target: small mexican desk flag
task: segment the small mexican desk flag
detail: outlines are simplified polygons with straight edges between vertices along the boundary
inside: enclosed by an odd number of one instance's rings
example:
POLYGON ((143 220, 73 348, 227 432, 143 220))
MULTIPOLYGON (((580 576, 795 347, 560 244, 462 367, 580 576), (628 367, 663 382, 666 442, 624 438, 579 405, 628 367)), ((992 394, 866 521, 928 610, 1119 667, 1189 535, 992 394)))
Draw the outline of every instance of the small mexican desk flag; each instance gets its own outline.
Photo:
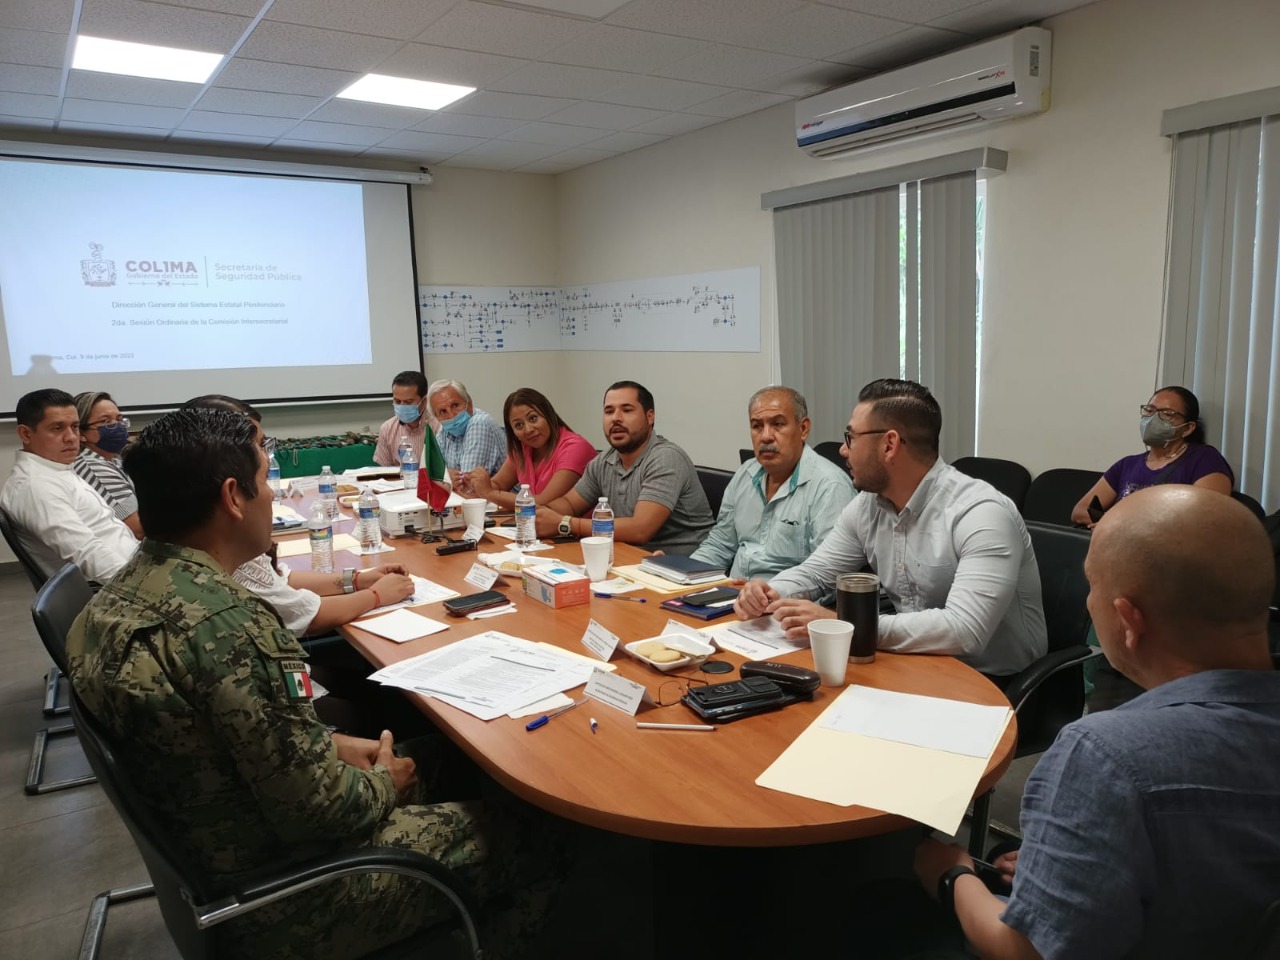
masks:
POLYGON ((431 429, 425 429, 422 459, 418 475, 417 497, 428 503, 433 511, 439 513, 443 511, 451 491, 444 459, 431 429))

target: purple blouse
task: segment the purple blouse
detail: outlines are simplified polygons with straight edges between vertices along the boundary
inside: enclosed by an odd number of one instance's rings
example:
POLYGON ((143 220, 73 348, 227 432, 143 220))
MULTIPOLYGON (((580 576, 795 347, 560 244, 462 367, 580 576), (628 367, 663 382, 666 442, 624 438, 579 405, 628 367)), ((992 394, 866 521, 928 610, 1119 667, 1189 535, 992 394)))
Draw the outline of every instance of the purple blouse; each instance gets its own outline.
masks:
MULTIPOLYGON (((1190 444, 1182 455, 1174 461, 1171 469, 1158 482, 1177 484, 1193 484, 1203 477, 1217 473, 1225 474, 1235 485, 1233 470, 1217 449, 1205 444, 1190 444)), ((1103 478, 1117 494, 1117 499, 1121 499, 1138 490, 1154 485, 1167 465, 1151 470, 1146 463, 1147 453, 1142 453, 1120 459, 1104 473, 1103 478)))

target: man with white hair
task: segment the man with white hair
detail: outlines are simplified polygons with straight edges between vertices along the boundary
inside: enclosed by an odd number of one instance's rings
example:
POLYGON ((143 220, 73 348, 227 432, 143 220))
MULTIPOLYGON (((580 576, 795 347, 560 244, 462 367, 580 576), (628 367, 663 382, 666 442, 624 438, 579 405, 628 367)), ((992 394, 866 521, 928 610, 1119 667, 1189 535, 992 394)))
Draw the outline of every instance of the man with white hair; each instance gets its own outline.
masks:
POLYGON ((465 385, 455 380, 441 379, 430 383, 427 394, 428 407, 440 423, 437 439, 455 489, 468 487, 464 475, 479 466, 492 476, 500 470, 507 457, 506 443, 503 431, 490 415, 481 410, 476 410, 465 385))

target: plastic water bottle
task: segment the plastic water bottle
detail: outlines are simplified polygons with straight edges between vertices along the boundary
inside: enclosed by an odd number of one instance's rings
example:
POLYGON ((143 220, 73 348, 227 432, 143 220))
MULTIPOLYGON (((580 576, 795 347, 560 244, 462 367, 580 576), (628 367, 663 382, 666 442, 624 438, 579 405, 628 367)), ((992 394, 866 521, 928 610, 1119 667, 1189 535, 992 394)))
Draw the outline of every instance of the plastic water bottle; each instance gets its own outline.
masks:
POLYGON ((382 545, 382 537, 380 523, 380 505, 377 497, 370 488, 366 488, 358 500, 358 537, 362 553, 379 553, 382 545))
POLYGON ((318 500, 314 503, 309 524, 309 536, 312 564, 312 570, 316 572, 333 572, 333 543, 332 522, 322 501, 318 500))
POLYGON ((318 479, 318 492, 319 502, 322 503, 330 521, 338 515, 337 486, 336 479, 329 466, 325 464, 318 479))
POLYGON ((614 514, 608 502, 607 497, 600 497, 592 515, 592 525, 591 529, 593 537, 607 537, 610 541, 610 547, 609 560, 611 566, 614 561, 613 550, 614 528, 614 514))
POLYGON ((280 500, 282 495, 281 472, 279 463, 275 455, 274 450, 269 453, 267 478, 268 485, 272 492, 273 500, 280 500))
POLYGON ((528 484, 522 484, 515 500, 516 547, 531 547, 537 542, 536 527, 536 504, 528 484))
POLYGON ((417 490, 417 475, 420 467, 411 442, 407 437, 401 439, 398 449, 398 459, 401 465, 401 475, 403 488, 417 490))

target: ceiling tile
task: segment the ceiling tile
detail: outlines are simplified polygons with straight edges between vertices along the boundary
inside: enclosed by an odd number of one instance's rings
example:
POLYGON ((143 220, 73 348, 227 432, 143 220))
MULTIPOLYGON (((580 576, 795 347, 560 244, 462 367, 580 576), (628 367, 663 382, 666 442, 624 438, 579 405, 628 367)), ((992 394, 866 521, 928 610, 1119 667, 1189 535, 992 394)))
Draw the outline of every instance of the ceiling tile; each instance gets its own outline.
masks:
POLYGON ((51 96, 0 92, 0 114, 10 116, 41 118, 54 118, 58 116, 59 98, 51 96))
POLYGON ((521 58, 536 59, 565 44, 573 41, 584 33, 587 24, 580 20, 465 0, 436 21, 415 39, 430 44, 521 58))
POLYGON ((988 36, 994 33, 1007 31, 1083 5, 1079 0, 986 0, 979 3, 930 21, 931 26, 982 36, 988 36))
POLYGON ((786 71, 803 68, 812 62, 812 58, 803 58, 724 45, 714 45, 694 56, 667 66, 654 72, 662 76, 732 87, 748 87, 764 79, 786 71))
POLYGON ((668 136, 676 136, 720 122, 717 118, 673 112, 650 122, 639 125, 633 128, 634 132, 658 134, 668 136))
POLYGON ((371 158, 375 157, 395 159, 413 162, 423 165, 432 165, 440 163, 453 154, 449 153, 435 153, 427 151, 416 151, 409 148, 386 148, 380 145, 365 150, 360 156, 371 158))
POLYGON ((406 45, 380 64, 377 69, 379 73, 416 79, 456 84, 482 88, 526 65, 529 61, 426 44, 411 43, 406 45))
POLYGON ((599 91, 616 85, 630 75, 606 70, 545 63, 533 63, 503 78, 491 87, 496 91, 582 99, 590 98, 599 91))
MULTIPOLYGON (((357 145, 345 145, 341 144, 295 140, 281 139, 274 142, 266 148, 273 153, 306 154, 318 154, 329 157, 350 157, 355 156, 363 152, 364 148, 357 145)), ((306 156, 305 160, 315 162, 316 156, 306 156)))
POLYGON ((57 124, 57 131, 63 133, 83 133, 118 138, 155 140, 165 138, 169 132, 169 128, 156 128, 94 122, 90 123, 63 120, 57 124))
POLYGON ((366 73, 371 71, 400 46, 397 41, 271 21, 261 21, 241 48, 239 54, 245 58, 366 73))
POLYGON ((347 0, 276 0, 267 11, 266 19, 361 34, 404 40, 414 37, 460 1, 458 0, 347 0))
POLYGON ((98 122, 135 127, 157 127, 171 128, 183 118, 185 110, 177 108, 67 98, 63 103, 61 120, 88 123, 98 122))
POLYGON ((459 154, 442 162, 439 166, 464 168, 469 169, 485 169, 497 171, 512 171, 522 164, 520 160, 508 159, 500 156, 492 157, 464 154, 459 154))
POLYGON ((573 163, 557 162, 553 157, 514 168, 514 172, 552 175, 569 171, 578 165, 573 163))
POLYGON ((769 22, 781 15, 800 8, 803 4, 797 0, 633 0, 617 13, 605 18, 608 24, 642 29, 715 41, 722 38, 728 23, 740 29, 749 29, 769 22))
POLYGON ((67 42, 66 34, 17 29, 0 29, 0 62, 50 67, 61 69, 65 57, 67 42))
POLYGON ((74 70, 68 74, 66 97, 88 100, 103 100, 181 108, 185 109, 191 106, 202 88, 200 84, 96 73, 74 70))
POLYGON ((195 110, 179 125, 182 131, 233 134, 241 134, 266 137, 278 137, 294 126, 296 121, 284 118, 231 114, 200 110, 195 110))
POLYGON ((486 138, 497 137, 519 127, 524 121, 520 119, 509 119, 438 112, 417 124, 412 128, 417 131, 486 138))
POLYGON ((745 90, 733 92, 690 108, 691 112, 720 117, 725 119, 745 115, 792 99, 781 95, 745 90))
POLYGON ((793 97, 806 97, 830 88, 848 83, 867 75, 871 71, 858 67, 821 61, 816 61, 811 65, 759 81, 755 86, 761 90, 793 97))
POLYGON ((642 123, 657 119, 664 115, 661 111, 611 104, 586 102, 584 101, 550 115, 546 119, 551 122, 615 130, 626 130, 642 123))
POLYGON ((670 139, 665 136, 627 131, 614 133, 592 142, 589 146, 593 149, 615 150, 623 152, 641 148, 670 139))
POLYGON ((543 158, 560 151, 564 148, 558 145, 524 141, 514 141, 502 139, 486 141, 466 151, 464 156, 506 160, 522 164, 543 158))
POLYGON ((913 26, 887 38, 832 56, 832 60, 858 66, 870 71, 882 71, 913 62, 971 43, 972 37, 956 32, 938 29, 930 26, 913 26))
POLYGON ((21 29, 45 31, 67 35, 70 30, 76 0, 5 0, 0 5, 0 29, 21 29))
POLYGON ((53 123, 52 119, 31 117, 13 116, 0 114, 0 138, 3 138, 5 129, 19 129, 24 131, 37 130, 52 130, 53 123))
POLYGON ((86 0, 81 14, 78 33, 132 42, 149 43, 214 53, 227 54, 252 23, 250 18, 139 0, 86 0))
POLYGON ((900 22, 812 4, 752 29, 726 30, 725 39, 733 44, 813 59, 820 59, 855 45, 870 42, 900 31, 903 26, 900 22))
POLYGON ((626 75, 625 79, 595 95, 592 99, 612 103, 651 108, 657 110, 679 110, 730 92, 726 87, 698 83, 661 77, 626 75))
POLYGON ((556 162, 573 164, 575 167, 599 161, 617 155, 617 151, 595 149, 588 147, 580 147, 552 155, 546 159, 556 162))
POLYGON ((182 0, 183 5, 197 6, 201 9, 251 18, 257 15, 267 0, 193 0, 182 0))
POLYGON ((431 153, 451 155, 486 142, 483 138, 411 131, 401 131, 390 136, 378 144, 380 148, 418 150, 431 153))
POLYGON ((56 96, 60 93, 62 75, 60 70, 54 68, 0 63, 0 90, 22 93, 56 96))
POLYGON ((311 120, 367 126, 375 126, 398 130, 413 126, 432 113, 428 110, 407 107, 350 100, 339 100, 335 99, 325 104, 306 118, 311 120))
POLYGON ((597 23, 588 25, 582 34, 572 42, 557 48, 541 59, 564 64, 645 73, 694 54, 707 45, 704 41, 612 26, 597 23))
POLYGON ((453 113, 463 113, 476 116, 528 120, 539 119, 573 104, 573 100, 561 98, 483 91, 472 95, 450 106, 446 112, 453 113))
POLYGON ((534 121, 523 125, 508 133, 503 135, 502 140, 547 144, 564 148, 581 145, 601 138, 611 131, 594 128, 538 121, 534 121))
POLYGON ((910 23, 925 23, 935 19, 973 6, 982 0, 820 0, 827 4, 910 23))
POLYGON ((359 78, 359 74, 290 64, 279 64, 237 57, 228 63, 216 78, 216 88, 226 87, 239 89, 330 98, 359 78))
POLYGON ((199 134, 179 131, 170 136, 169 142, 178 145, 189 145, 194 149, 203 144, 231 144, 245 146, 261 147, 270 144, 274 139, 270 137, 258 137, 240 134, 223 134, 204 132, 199 134))
POLYGON ((367 147, 377 144, 393 133, 394 129, 353 124, 333 123, 307 120, 298 124, 288 132, 289 140, 332 143, 367 147))
POLYGON ((201 109, 225 113, 241 113, 251 115, 301 119, 325 101, 318 97, 309 97, 296 95, 217 87, 209 89, 201 98, 197 106, 201 109))

